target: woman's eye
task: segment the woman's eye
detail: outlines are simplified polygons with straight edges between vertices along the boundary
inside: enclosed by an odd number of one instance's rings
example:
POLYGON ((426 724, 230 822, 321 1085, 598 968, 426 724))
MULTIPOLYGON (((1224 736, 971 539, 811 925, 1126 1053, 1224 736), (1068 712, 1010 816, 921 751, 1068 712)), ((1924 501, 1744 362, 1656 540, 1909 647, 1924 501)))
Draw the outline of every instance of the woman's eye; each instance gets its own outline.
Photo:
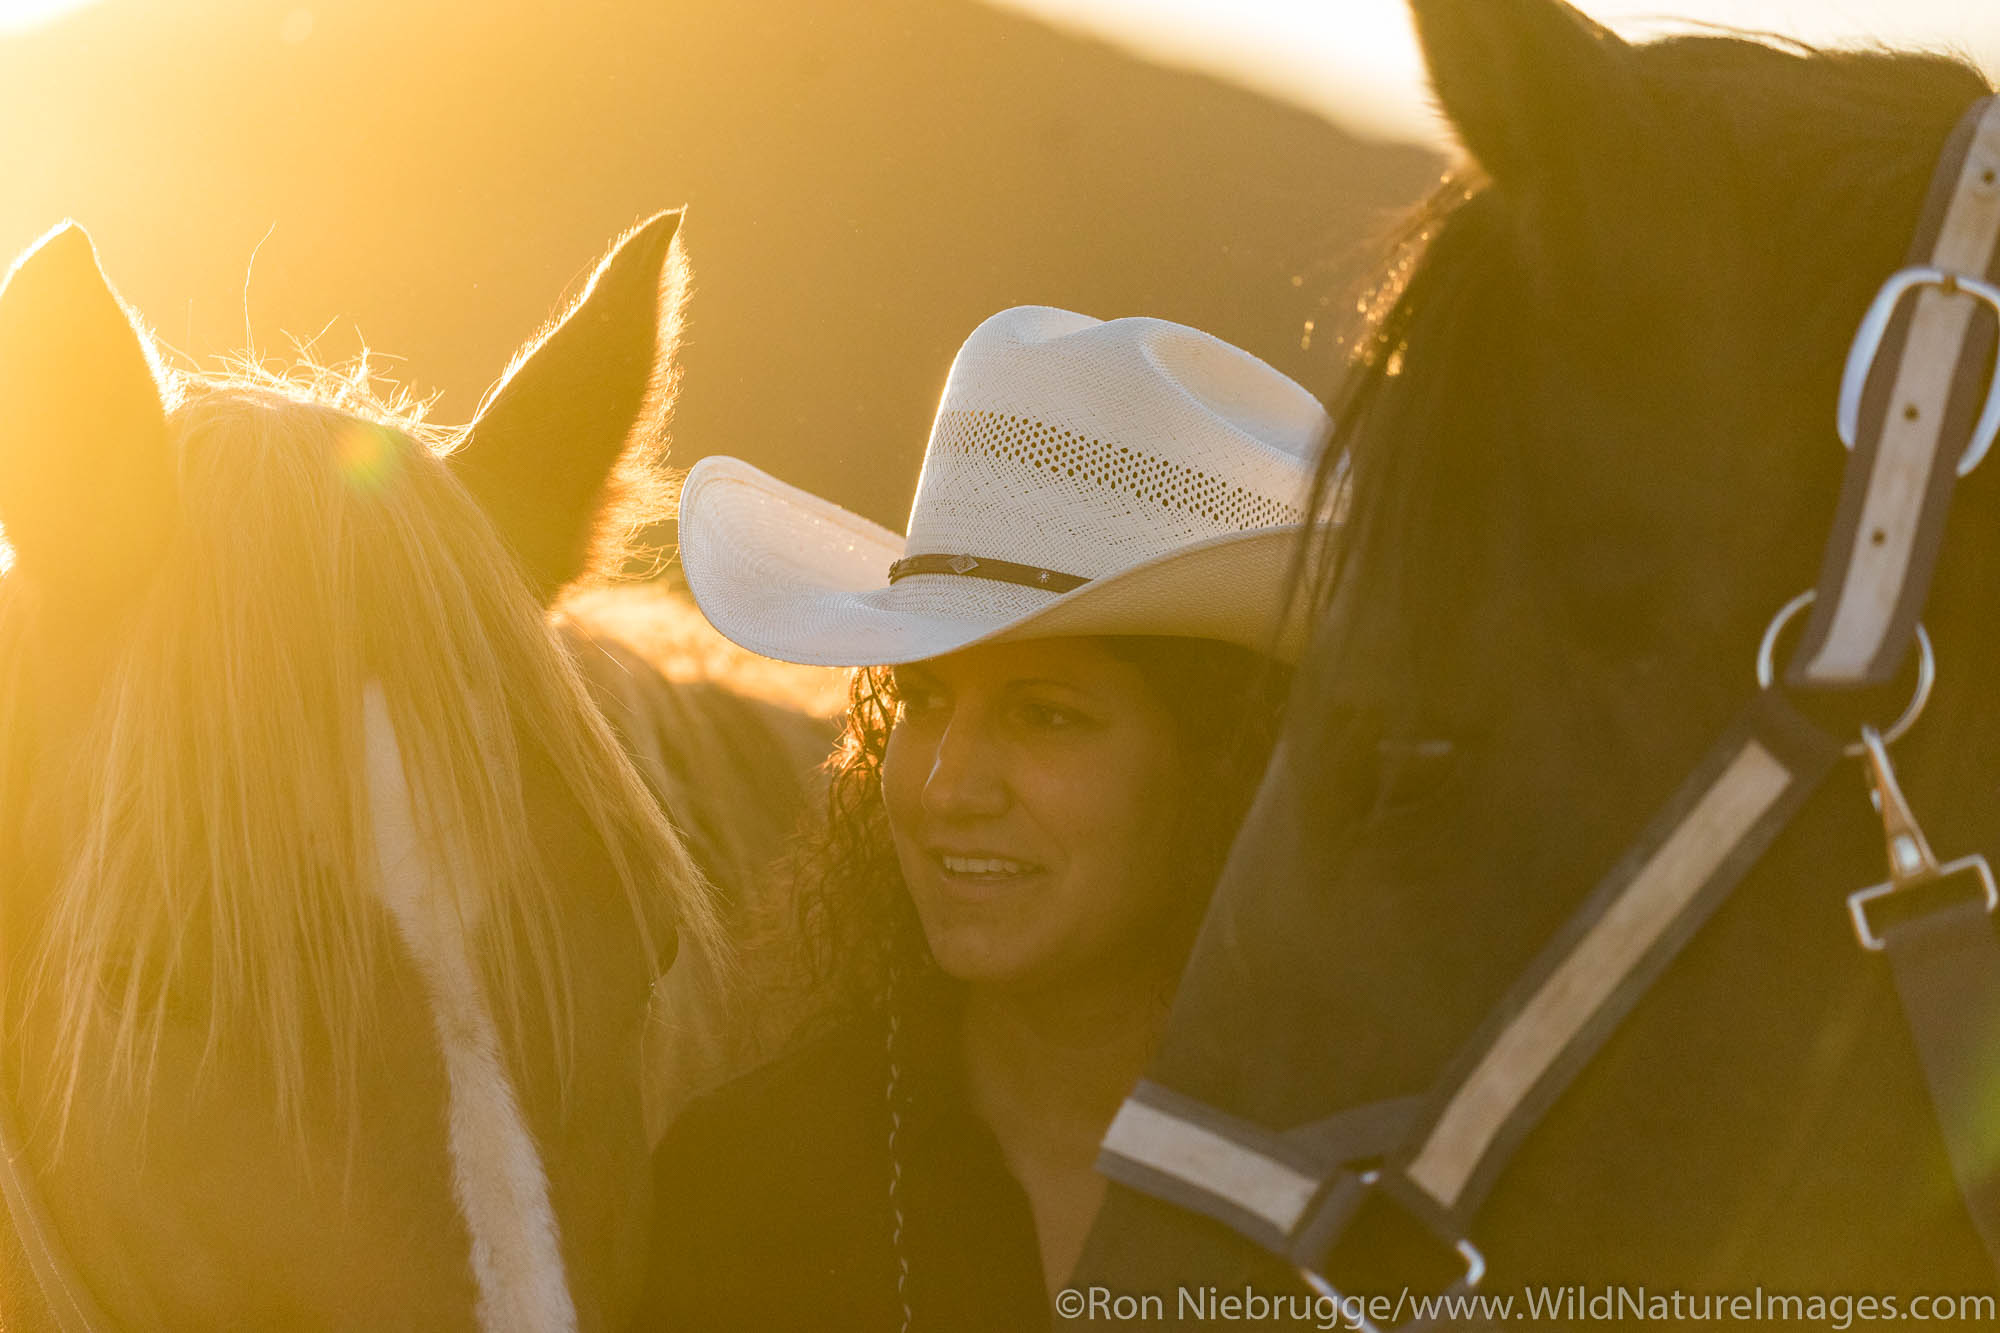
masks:
POLYGON ((1058 730, 1071 728, 1079 724, 1083 719, 1081 715, 1070 709, 1058 705, 1029 701, 1020 705, 1019 713, 1023 720, 1033 727, 1046 730, 1058 730))
POLYGON ((898 699, 900 715, 905 718, 914 718, 930 716, 947 707, 948 702, 939 691, 917 688, 911 688, 904 691, 898 699))

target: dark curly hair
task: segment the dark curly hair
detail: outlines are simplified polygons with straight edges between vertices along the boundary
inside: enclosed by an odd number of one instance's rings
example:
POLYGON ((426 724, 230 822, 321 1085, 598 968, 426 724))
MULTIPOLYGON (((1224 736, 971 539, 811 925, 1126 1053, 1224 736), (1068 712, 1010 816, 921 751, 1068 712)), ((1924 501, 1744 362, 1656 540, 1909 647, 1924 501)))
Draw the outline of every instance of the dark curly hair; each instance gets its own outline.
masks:
MULTIPOLYGON (((790 863, 793 917, 784 927, 802 956, 796 976, 809 992, 808 1010, 835 1020, 882 1009, 893 975, 897 988, 943 986, 900 872, 882 798, 881 765, 898 709, 892 668, 872 667, 854 671, 843 730, 828 762, 825 816, 797 847, 790 863)), ((1248 807, 1275 739, 1291 671, 1260 653, 1231 643, 1182 637, 1109 637, 1099 640, 1115 656, 1134 665, 1170 714, 1200 797, 1177 825, 1186 844, 1177 863, 1187 867, 1190 929, 1198 917, 1248 807)))

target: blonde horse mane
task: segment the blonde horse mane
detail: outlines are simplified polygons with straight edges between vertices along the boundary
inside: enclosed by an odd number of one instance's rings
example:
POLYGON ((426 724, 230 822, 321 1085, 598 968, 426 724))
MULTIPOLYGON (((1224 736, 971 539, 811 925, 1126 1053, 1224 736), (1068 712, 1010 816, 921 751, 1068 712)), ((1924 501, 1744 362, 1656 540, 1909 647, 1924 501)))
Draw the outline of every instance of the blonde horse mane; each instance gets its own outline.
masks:
POLYGON ((764 922, 788 917, 789 888, 783 862, 804 820, 819 803, 821 784, 813 774, 831 749, 846 694, 846 673, 774 662, 732 644, 710 626, 684 589, 659 582, 587 589, 562 601, 555 619, 604 712, 674 821, 687 847, 716 890, 712 900, 733 948, 725 954, 690 946, 656 992, 646 1036, 645 1090, 649 1131, 656 1135, 690 1099, 773 1055, 798 1023, 799 1003, 787 990, 793 958, 757 936, 764 922))
MULTIPOLYGON (((240 373, 180 377, 169 419, 182 493, 178 529, 121 631, 116 661, 81 733, 64 739, 62 772, 35 774, 33 799, 72 834, 49 883, 40 938, 15 957, 8 1040, 47 1045, 36 1064, 57 1072, 38 1109, 60 1129, 93 1077, 143 1098, 157 1070, 163 1027, 175 1013, 207 1015, 204 1067, 252 1056, 268 1067, 280 1114, 297 1124, 310 1094, 352 1095, 394 932, 377 898, 363 751, 363 689, 378 682, 392 714, 421 830, 466 871, 456 888, 503 1034, 518 1054, 524 1023, 545 1024, 565 1070, 576 963, 565 947, 562 915, 582 891, 534 840, 523 788, 527 766, 547 766, 606 850, 640 945, 657 961, 672 930, 697 947, 715 949, 718 931, 697 871, 589 697, 500 539, 440 459, 457 439, 347 381, 240 373)), ((18 668, 35 610, 21 579, 0 577, 0 662, 18 668)), ((21 774, 0 775, 0 808, 20 809, 29 794, 21 774)), ((0 698, 19 708, 19 679, 0 698)))

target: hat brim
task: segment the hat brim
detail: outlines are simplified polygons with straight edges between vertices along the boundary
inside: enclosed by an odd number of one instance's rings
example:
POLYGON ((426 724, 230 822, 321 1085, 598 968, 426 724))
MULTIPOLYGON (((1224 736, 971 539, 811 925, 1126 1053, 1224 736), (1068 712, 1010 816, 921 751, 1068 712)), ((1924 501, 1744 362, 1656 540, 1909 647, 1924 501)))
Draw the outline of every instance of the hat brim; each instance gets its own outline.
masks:
POLYGON ((979 644, 1076 635, 1168 635, 1235 642, 1290 662, 1304 644, 1304 615, 1286 589, 1302 536, 1297 526, 1259 529, 1194 543, 1061 594, 955 574, 921 574, 888 583, 888 566, 905 555, 904 537, 732 458, 716 456, 701 460, 690 472, 680 502, 680 556, 691 593, 716 630, 744 648, 780 660, 819 666, 893 665, 932 658, 979 644))

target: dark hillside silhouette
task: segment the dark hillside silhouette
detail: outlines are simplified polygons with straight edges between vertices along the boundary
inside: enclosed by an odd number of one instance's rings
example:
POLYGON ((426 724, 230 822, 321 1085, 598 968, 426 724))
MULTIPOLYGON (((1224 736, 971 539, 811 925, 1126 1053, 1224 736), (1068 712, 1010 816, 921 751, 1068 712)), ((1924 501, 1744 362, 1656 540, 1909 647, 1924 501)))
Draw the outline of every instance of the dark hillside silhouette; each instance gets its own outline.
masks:
POLYGON ((1419 150, 1359 143, 1316 117, 1207 78, 1164 70, 997 10, 946 0, 755 0, 737 5, 493 3, 438 9, 365 0, 306 9, 272 0, 109 1, 44 30, 0 41, 0 242, 10 255, 65 213, 81 218, 167 342, 200 354, 242 345, 244 268, 269 227, 248 293, 259 348, 286 353, 280 333, 325 333, 322 356, 352 355, 358 337, 435 375, 441 420, 464 420, 518 335, 614 232, 654 209, 685 203, 695 283, 674 460, 729 451, 899 526, 935 397, 953 349, 980 317, 1010 304, 1045 301, 1102 316, 1153 313, 1213 329, 1318 388, 1336 363, 1328 325, 1344 322, 1351 277, 1371 263, 1386 213, 1422 193, 1438 164, 1419 150))

